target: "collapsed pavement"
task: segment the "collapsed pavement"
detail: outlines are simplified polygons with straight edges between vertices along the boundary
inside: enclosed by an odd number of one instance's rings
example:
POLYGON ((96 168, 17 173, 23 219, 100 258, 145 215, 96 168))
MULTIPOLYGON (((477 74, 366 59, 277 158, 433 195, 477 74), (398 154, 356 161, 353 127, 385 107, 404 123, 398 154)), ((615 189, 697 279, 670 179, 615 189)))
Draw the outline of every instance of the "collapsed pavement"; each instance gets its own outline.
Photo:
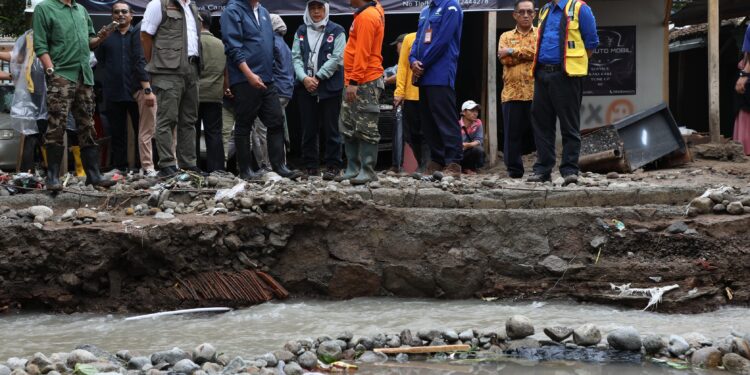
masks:
POLYGON ((381 296, 531 300, 564 299, 645 308, 650 296, 618 294, 611 286, 627 284, 642 289, 679 285, 662 296, 657 312, 701 312, 729 305, 750 305, 748 214, 687 216, 689 204, 709 187, 730 186, 739 201, 750 194, 745 173, 732 165, 726 168, 704 166, 658 173, 640 172, 628 175, 584 174, 580 186, 534 185, 487 175, 456 180, 422 181, 392 175, 364 188, 314 179, 302 182, 274 180, 249 185, 232 197, 231 190, 239 181, 215 175, 214 187, 175 183, 170 186, 133 181, 106 192, 71 188, 55 197, 36 190, 0 198, 0 310, 104 311, 149 311, 220 305, 236 307, 252 304, 248 299, 200 291, 196 283, 212 275, 230 278, 250 270, 269 274, 294 296, 320 296, 338 298, 381 296), (230 195, 216 201, 217 190, 230 195))

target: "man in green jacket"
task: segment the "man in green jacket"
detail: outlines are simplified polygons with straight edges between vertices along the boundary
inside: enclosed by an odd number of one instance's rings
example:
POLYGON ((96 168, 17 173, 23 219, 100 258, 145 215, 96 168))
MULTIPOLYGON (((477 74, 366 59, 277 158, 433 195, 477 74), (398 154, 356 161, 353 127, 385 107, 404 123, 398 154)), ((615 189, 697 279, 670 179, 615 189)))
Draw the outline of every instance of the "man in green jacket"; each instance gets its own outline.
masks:
POLYGON ((68 116, 71 111, 77 125, 82 161, 86 175, 86 184, 107 188, 113 186, 116 182, 102 178, 99 168, 99 151, 96 139, 93 116, 95 109, 93 86, 94 82, 93 71, 90 65, 90 51, 98 46, 114 29, 107 26, 95 34, 92 21, 86 9, 72 0, 45 0, 35 8, 33 17, 34 49, 45 69, 47 84, 48 129, 45 137, 48 165, 46 188, 51 191, 63 190, 59 179, 60 167, 64 151, 63 142, 68 116))
POLYGON ((224 73, 226 65, 226 58, 222 41, 214 36, 210 31, 211 23, 211 14, 207 11, 201 11, 199 15, 201 19, 201 44, 202 48, 203 68, 200 75, 198 120, 195 125, 196 133, 196 151, 199 155, 200 136, 202 124, 206 150, 206 172, 211 172, 225 169, 225 162, 222 138, 222 107, 224 84, 224 73))

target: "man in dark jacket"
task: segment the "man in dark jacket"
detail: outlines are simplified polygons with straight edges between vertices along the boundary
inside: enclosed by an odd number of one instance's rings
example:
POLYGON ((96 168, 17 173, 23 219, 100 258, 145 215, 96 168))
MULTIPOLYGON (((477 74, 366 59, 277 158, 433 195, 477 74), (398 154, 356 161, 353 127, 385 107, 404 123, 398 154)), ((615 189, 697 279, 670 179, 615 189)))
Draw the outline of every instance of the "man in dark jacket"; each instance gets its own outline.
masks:
POLYGON ((302 156, 308 176, 319 176, 319 128, 322 124, 325 140, 325 159, 326 169, 323 175, 324 180, 332 180, 339 174, 342 162, 342 143, 338 125, 344 81, 343 70, 343 55, 346 44, 346 36, 343 27, 329 20, 329 5, 327 0, 309 0, 304 17, 304 24, 300 26, 295 34, 292 51, 296 81, 302 84, 297 97, 300 109, 302 126, 302 156))
POLYGON ((235 98, 235 141, 237 160, 241 178, 254 179, 258 177, 258 173, 252 170, 251 159, 250 137, 256 117, 260 118, 268 128, 268 151, 272 169, 281 176, 292 179, 300 177, 301 173, 289 169, 286 165, 285 158, 283 116, 278 93, 273 74, 274 52, 274 35, 269 12, 256 0, 230 0, 221 17, 221 30, 228 62, 229 83, 235 98))

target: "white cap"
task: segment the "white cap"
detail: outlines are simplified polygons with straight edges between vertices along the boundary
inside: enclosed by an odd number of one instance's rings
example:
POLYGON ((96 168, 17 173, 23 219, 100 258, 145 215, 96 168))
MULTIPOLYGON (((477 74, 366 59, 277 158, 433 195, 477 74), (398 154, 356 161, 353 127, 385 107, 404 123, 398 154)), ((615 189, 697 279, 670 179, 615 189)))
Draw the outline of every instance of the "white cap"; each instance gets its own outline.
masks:
POLYGON ((24 12, 27 13, 33 13, 36 6, 44 0, 26 0, 26 7, 24 12))
POLYGON ((480 105, 478 104, 472 100, 467 100, 469 101, 464 102, 461 108, 462 111, 475 109, 476 108, 480 105))

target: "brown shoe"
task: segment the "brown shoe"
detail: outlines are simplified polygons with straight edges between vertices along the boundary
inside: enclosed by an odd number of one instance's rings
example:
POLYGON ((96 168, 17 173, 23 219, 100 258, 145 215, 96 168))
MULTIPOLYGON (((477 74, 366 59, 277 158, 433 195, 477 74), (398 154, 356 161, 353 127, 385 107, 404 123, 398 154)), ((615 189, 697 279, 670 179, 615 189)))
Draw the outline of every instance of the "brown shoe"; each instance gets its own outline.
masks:
POLYGON ((446 176, 450 176, 454 178, 455 179, 461 179, 461 167, 459 164, 455 163, 449 163, 443 170, 443 174, 446 176))
POLYGON ((424 175, 429 176, 431 176, 434 172, 438 172, 443 171, 443 166, 438 163, 433 161, 429 161, 425 169, 424 175))

